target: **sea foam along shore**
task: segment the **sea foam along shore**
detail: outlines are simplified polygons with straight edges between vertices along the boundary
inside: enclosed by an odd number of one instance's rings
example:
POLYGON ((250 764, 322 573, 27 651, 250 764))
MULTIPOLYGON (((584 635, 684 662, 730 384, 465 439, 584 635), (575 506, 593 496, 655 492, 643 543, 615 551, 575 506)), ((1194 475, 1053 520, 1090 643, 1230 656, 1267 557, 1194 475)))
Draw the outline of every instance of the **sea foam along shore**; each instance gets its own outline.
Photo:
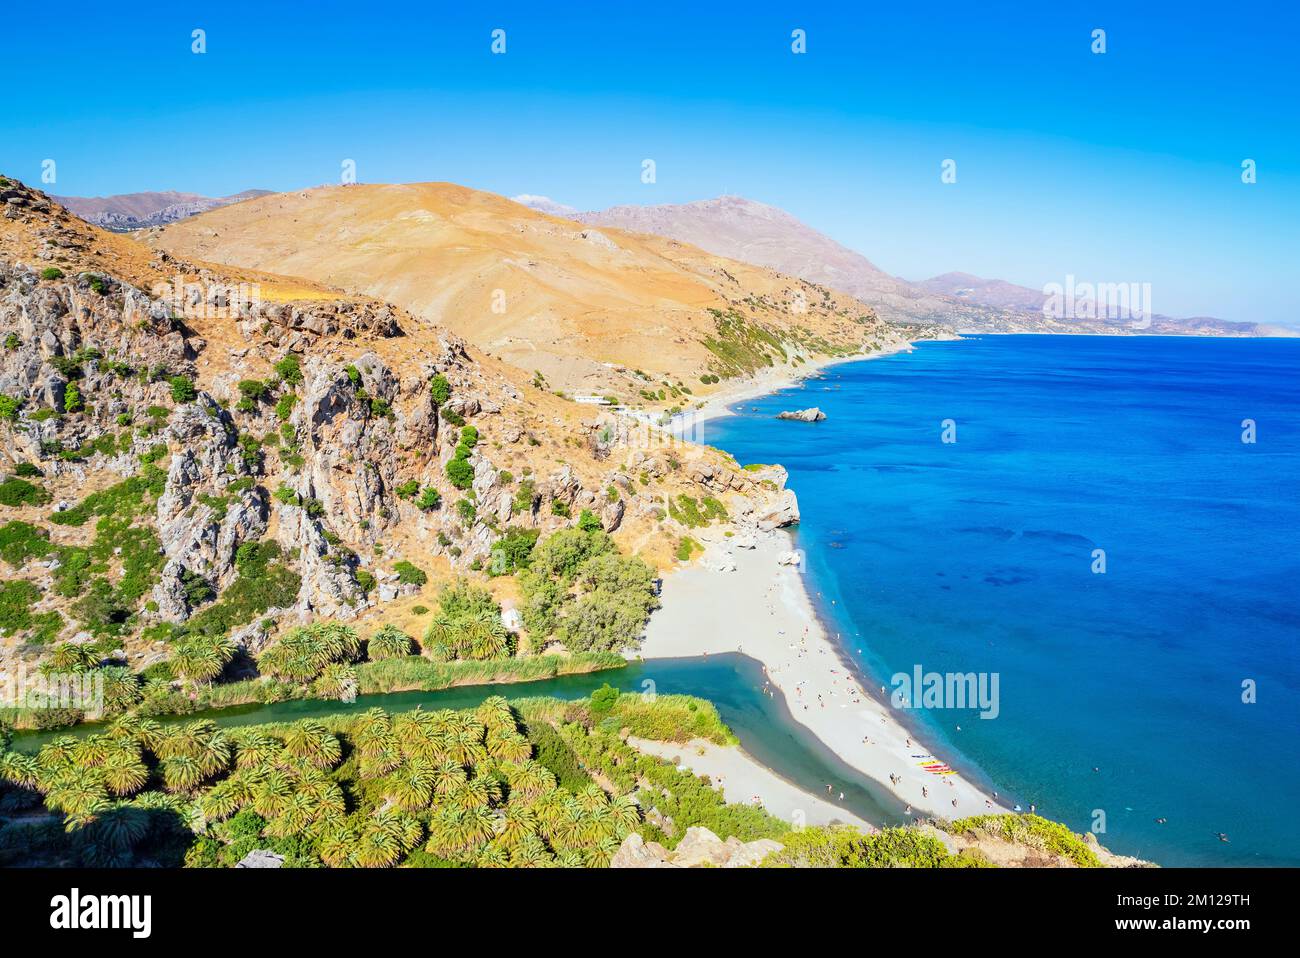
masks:
MULTIPOLYGON (((651 617, 640 655, 647 659, 739 652, 761 662, 770 685, 784 695, 792 715, 847 763, 892 792, 917 817, 954 818, 1009 810, 941 761, 896 719, 888 703, 868 693, 839 655, 816 615, 801 572, 780 560, 793 546, 790 534, 779 531, 729 539, 718 533, 700 536, 707 550, 696 564, 668 575, 663 584, 662 608, 651 617)), ((832 782, 827 798, 834 801, 839 795, 832 782)))

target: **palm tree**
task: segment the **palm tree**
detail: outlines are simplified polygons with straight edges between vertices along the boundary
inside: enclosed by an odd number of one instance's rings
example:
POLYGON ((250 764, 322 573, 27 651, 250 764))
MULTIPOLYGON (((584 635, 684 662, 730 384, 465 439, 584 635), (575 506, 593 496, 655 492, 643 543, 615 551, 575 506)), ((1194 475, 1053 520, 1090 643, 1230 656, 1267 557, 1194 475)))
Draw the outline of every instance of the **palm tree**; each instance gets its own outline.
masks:
POLYGON ((479 852, 475 862, 476 866, 482 868, 509 868, 510 860, 509 852, 495 841, 487 845, 479 852))
POLYGON ((518 794, 521 798, 533 799, 556 788, 555 776, 546 767, 530 758, 517 765, 506 767, 512 795, 518 794))
POLYGON ((309 769, 303 773, 298 783, 298 793, 310 796, 316 804, 318 819, 323 820, 344 816, 346 810, 346 801, 342 790, 336 782, 323 772, 315 769, 309 769))
POLYGON ((491 610, 482 609, 465 618, 464 623, 464 646, 472 658, 482 660, 504 657, 508 649, 508 634, 502 622, 499 614, 491 610))
POLYGON ((16 786, 26 788, 36 787, 40 774, 40 768, 36 757, 13 752, 0 752, 0 778, 16 786))
POLYGON ((206 819, 212 821, 219 821, 229 818, 242 808, 246 800, 246 781, 237 773, 216 785, 202 794, 199 799, 200 810, 206 819))
POLYGON ((596 808, 604 807, 608 802, 608 796, 600 786, 593 783, 588 785, 576 796, 579 804, 583 809, 589 811, 596 808))
POLYGON ((613 798, 609 805, 611 814, 622 834, 620 838, 625 836, 625 834, 641 822, 641 808, 631 795, 624 795, 613 798))
POLYGON ((108 798, 102 776, 98 770, 72 767, 59 770, 43 782, 47 806, 64 813, 70 817, 80 817, 83 821, 88 820, 97 812, 108 806, 108 798))
POLYGON ((476 709, 474 714, 476 719, 487 728, 489 732, 498 731, 517 732, 518 728, 514 715, 509 706, 507 700, 502 696, 498 695, 485 698, 476 709))
POLYGON ((423 636, 423 651, 426 656, 437 661, 448 661, 456 658, 460 630, 458 621, 440 610, 429 623, 423 636))
POLYGON ((355 669, 342 663, 331 663, 325 666, 313 683, 312 690, 319 698, 347 701, 355 700, 359 683, 358 675, 355 669))
POLYGON ((511 850, 510 859, 513 866, 530 868, 543 867, 550 867, 554 862, 554 858, 540 838, 535 835, 528 835, 511 850))
POLYGON ((174 792, 182 791, 187 792, 198 787, 206 777, 203 766, 198 758, 187 754, 177 754, 162 760, 162 770, 164 782, 167 789, 174 792))
POLYGON ((357 863, 365 867, 388 867, 397 863, 420 840, 421 830, 419 823, 407 816, 391 811, 380 811, 367 821, 358 840, 355 855, 357 863))
POLYGON ((77 755, 79 744, 78 740, 69 736, 61 736, 44 746, 38 754, 37 761, 43 770, 54 770, 70 766, 74 763, 77 755))
POLYGON ((487 786, 483 778, 476 778, 461 784, 446 794, 445 803, 450 806, 467 810, 489 806, 491 799, 487 786))
POLYGON ((389 784, 384 793, 386 799, 392 802, 403 811, 412 812, 428 807, 434 794, 434 767, 425 761, 417 761, 402 767, 391 776, 389 784))
POLYGON ((320 843, 319 852, 322 861, 328 866, 334 868, 350 867, 355 864, 353 853, 357 843, 357 833, 347 825, 339 825, 325 834, 320 843))
POLYGON ((311 796, 297 791, 287 799, 278 815, 269 821, 264 831, 267 836, 279 838, 288 838, 304 832, 317 817, 319 810, 315 801, 311 796))
POLYGON ((464 727, 453 732, 448 742, 448 753, 452 759, 463 765, 472 766, 484 761, 487 756, 486 747, 482 743, 483 733, 482 726, 473 725, 464 727))
POLYGON ((582 868, 585 864, 581 854, 573 850, 565 850, 560 852, 556 856, 555 861, 556 867, 571 868, 582 868))
POLYGON ((253 806, 255 811, 264 818, 273 818, 283 810, 293 792, 292 785, 287 775, 281 770, 272 768, 259 778, 253 789, 253 806))
POLYGON ((395 742, 382 746, 383 750, 371 755, 364 755, 360 761, 360 770, 362 778, 375 778, 380 777, 399 767, 402 762, 402 756, 399 748, 395 742))
POLYGON ((133 744, 126 747, 115 750, 108 758, 103 767, 103 778, 108 789, 117 796, 126 796, 134 793, 144 786, 148 779, 148 769, 142 760, 137 746, 133 744))
POLYGON ((100 812, 87 830, 89 840, 119 851, 131 850, 149 833, 149 823, 147 813, 138 807, 126 804, 116 804, 100 812))
POLYGON ((283 743, 274 738, 258 731, 241 729, 230 733, 236 749, 236 763, 239 768, 250 768, 272 761, 284 751, 283 743))
POLYGON ((90 767, 102 765, 114 749, 114 742, 108 735, 99 734, 88 736, 82 739, 75 750, 74 762, 79 765, 90 767))
POLYGON ((514 763, 520 763, 532 757, 532 745, 525 737, 514 731, 504 732, 489 727, 486 739, 487 752, 493 758, 499 761, 514 763))
POLYGON ((433 768, 433 788, 436 795, 444 796, 453 793, 467 781, 468 777, 464 767, 451 760, 446 760, 433 768))
POLYGON ((390 624, 382 627, 373 634, 368 641, 367 648, 368 658, 373 661, 377 661, 408 656, 412 651, 412 638, 395 626, 390 624))
POLYGON ((386 750, 396 743, 392 731, 392 723, 388 715, 382 709, 372 708, 358 716, 352 722, 350 734, 358 752, 364 757, 372 757, 386 750))
POLYGON ((321 768, 332 767, 337 764, 341 757, 342 751, 340 741, 322 724, 314 720, 306 719, 293 724, 284 734, 285 750, 289 755, 321 768))
POLYGON ((104 679, 103 693, 105 710, 111 713, 119 713, 139 702, 141 695, 139 679, 128 667, 110 667, 102 669, 100 673, 104 679))
POLYGON ((227 769, 231 761, 232 747, 230 739, 222 733, 215 733, 199 741, 196 758, 205 779, 210 778, 227 769))
POLYGON ((49 670, 54 673, 78 673, 87 671, 99 664, 100 658, 91 644, 59 643, 52 651, 48 661, 49 670))
POLYGON ((498 816, 496 831, 497 840, 507 847, 512 849, 518 845, 528 836, 536 835, 537 819, 530 810, 523 806, 510 805, 498 816))

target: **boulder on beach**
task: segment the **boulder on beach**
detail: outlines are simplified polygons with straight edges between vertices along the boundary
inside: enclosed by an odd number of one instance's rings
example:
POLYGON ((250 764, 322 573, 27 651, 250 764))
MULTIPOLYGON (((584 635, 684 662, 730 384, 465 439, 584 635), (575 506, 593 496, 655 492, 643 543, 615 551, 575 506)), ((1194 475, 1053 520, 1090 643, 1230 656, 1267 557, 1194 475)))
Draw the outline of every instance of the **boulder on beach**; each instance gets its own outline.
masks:
POLYGON ((795 411, 784 411, 778 414, 777 418, 784 420, 792 420, 806 422, 814 422, 824 420, 827 418, 826 414, 817 407, 811 407, 806 409, 795 411))

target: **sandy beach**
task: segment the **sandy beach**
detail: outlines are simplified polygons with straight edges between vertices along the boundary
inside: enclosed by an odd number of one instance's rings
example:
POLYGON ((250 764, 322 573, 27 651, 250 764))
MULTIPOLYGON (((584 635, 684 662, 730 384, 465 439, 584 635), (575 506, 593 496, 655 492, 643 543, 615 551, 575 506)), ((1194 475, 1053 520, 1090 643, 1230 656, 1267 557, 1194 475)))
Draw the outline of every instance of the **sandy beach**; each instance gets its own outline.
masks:
MULTIPOLYGON (((781 531, 727 539, 719 531, 699 536, 707 551, 698 562, 665 578, 661 609, 652 615, 640 654, 646 659, 739 652, 762 662, 772 694, 783 694, 793 716, 850 765, 891 791, 919 817, 954 818, 1008 810, 943 762, 904 728, 883 696, 868 694, 841 658, 816 615, 801 572, 778 561, 793 547, 790 535, 781 531)), ((758 792, 771 811, 775 800, 758 792)))
POLYGON ((835 365, 879 358, 901 352, 910 352, 913 346, 909 343, 894 348, 884 349, 872 353, 811 360, 802 367, 780 366, 762 370, 750 377, 740 380, 728 380, 719 391, 698 404, 689 414, 697 424, 734 414, 730 406, 787 389, 835 365))
POLYGON ((686 744, 659 742, 629 737, 628 743, 642 752, 672 761, 698 775, 707 775, 729 803, 762 805, 768 812, 787 821, 808 825, 848 824, 866 830, 874 828, 871 824, 835 804, 801 789, 757 761, 737 746, 722 746, 699 738, 686 744))

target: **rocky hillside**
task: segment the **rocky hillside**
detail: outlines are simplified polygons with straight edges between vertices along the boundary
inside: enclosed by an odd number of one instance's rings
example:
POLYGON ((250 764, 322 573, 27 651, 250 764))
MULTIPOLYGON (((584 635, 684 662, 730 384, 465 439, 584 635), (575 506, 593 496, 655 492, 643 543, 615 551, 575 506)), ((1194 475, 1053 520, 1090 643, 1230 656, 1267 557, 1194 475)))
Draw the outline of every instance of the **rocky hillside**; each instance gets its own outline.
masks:
POLYGON ((716 449, 680 443, 614 413, 561 398, 450 332, 389 303, 292 279, 180 259, 86 224, 40 192, 0 177, 0 547, 0 665, 40 662, 57 643, 71 640, 139 666, 167 655, 172 626, 201 628, 257 650, 281 624, 323 618, 386 621, 393 603, 411 605, 421 586, 399 583, 393 567, 407 560, 438 581, 486 570, 507 530, 534 530, 542 536, 581 522, 598 522, 623 548, 662 568, 672 563, 692 529, 702 524, 767 529, 797 520, 797 505, 779 466, 747 471, 716 449))
POLYGON ((325 187, 269 196, 205 213, 151 233, 147 242, 172 254, 296 276, 392 302, 531 373, 555 390, 610 396, 622 402, 681 407, 720 388, 718 382, 775 366, 797 366, 809 360, 902 345, 902 337, 861 303, 821 285, 709 254, 685 243, 613 229, 589 228, 529 209, 501 197, 446 183, 325 187))
POLYGON ((247 190, 230 196, 215 198, 192 193, 170 191, 123 194, 104 197, 52 197, 60 205, 90 223, 115 232, 123 232, 167 224, 212 209, 269 194, 264 190, 247 190))

